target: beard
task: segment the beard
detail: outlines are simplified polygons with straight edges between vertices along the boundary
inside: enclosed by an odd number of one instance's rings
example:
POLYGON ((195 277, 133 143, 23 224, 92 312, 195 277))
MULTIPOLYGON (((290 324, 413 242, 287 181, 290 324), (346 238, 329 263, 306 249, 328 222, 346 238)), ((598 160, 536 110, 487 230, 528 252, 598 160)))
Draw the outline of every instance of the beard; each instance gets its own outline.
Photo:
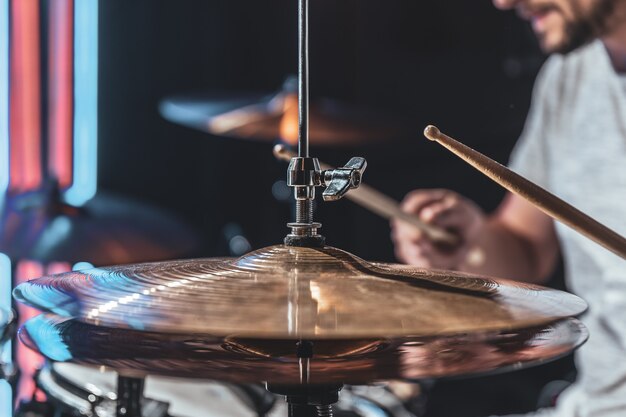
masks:
POLYGON ((572 4, 574 7, 575 19, 566 23, 564 42, 553 52, 564 53, 568 53, 582 46, 607 33, 610 19, 616 7, 617 0, 598 0, 590 11, 584 12, 578 7, 578 3, 573 0, 572 4))

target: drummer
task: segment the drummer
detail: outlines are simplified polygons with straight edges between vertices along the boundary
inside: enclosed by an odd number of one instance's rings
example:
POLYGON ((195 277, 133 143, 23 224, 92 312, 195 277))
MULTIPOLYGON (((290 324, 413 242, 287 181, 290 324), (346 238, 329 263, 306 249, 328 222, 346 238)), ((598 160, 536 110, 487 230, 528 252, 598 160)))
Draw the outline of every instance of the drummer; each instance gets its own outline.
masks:
MULTIPOLYGON (((515 8, 520 16, 530 22, 543 50, 552 54, 539 74, 534 91, 531 109, 521 138, 511 158, 511 167, 517 172, 548 189, 621 234, 626 236, 626 0, 493 0, 496 7, 503 9, 515 8)), ((586 299, 590 307, 584 320, 590 331, 590 341, 577 353, 578 380, 559 397, 556 408, 540 410, 537 415, 565 417, 626 417, 626 262, 563 225, 554 223, 549 217, 519 197, 509 194, 494 213, 486 214, 477 205, 451 190, 417 190, 408 194, 402 204, 405 211, 418 214, 423 220, 458 232, 464 243, 453 250, 442 250, 412 227, 397 221, 392 223, 392 236, 397 257, 404 262, 418 266, 469 271, 537 283, 545 281, 554 269, 561 252, 564 258, 568 285, 572 291, 586 299)))

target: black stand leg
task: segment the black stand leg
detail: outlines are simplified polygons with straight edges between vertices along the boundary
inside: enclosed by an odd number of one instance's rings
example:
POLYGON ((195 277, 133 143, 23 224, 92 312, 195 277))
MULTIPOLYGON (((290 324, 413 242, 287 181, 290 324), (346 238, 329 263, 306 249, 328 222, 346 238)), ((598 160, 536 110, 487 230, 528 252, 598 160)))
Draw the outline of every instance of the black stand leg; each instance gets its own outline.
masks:
POLYGON ((338 401, 339 392, 344 386, 340 384, 334 385, 277 385, 268 383, 267 388, 270 392, 285 396, 288 404, 288 413, 289 417, 333 417, 332 405, 338 401))
POLYGON ((118 385, 117 389, 118 393, 116 416, 119 417, 142 417, 142 406, 144 383, 144 379, 136 378, 129 378, 121 376, 118 376, 118 385))

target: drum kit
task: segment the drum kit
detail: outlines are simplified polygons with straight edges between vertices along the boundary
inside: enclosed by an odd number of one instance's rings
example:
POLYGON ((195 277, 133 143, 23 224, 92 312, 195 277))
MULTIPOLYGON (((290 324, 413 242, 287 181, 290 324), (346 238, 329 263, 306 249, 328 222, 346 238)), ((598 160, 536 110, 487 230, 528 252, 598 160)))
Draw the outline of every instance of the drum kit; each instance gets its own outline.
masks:
MULTIPOLYGON (((574 295, 538 286, 470 274, 367 261, 326 244, 313 215, 316 188, 324 186, 323 201, 334 201, 346 196, 385 217, 397 217, 424 231, 434 240, 453 245, 457 237, 402 213, 396 202, 361 183, 367 162, 356 157, 340 168, 327 167, 309 155, 308 38, 308 0, 299 0, 300 65, 296 103, 290 93, 281 93, 269 99, 247 98, 217 105, 219 100, 170 100, 162 108, 171 119, 213 133, 248 138, 278 137, 282 117, 296 108, 298 112, 298 153, 278 146, 276 156, 290 161, 286 182, 294 191, 297 213, 283 244, 253 251, 238 258, 216 258, 170 261, 90 269, 39 278, 20 285, 13 291, 16 299, 43 312, 19 329, 19 339, 50 361, 38 374, 37 384, 60 416, 158 417, 163 416, 294 416, 411 416, 383 382, 390 381, 418 382, 422 380, 502 372, 539 364, 561 357, 582 345, 589 336, 583 324, 575 318, 586 310, 586 303, 574 295), (285 397, 286 402, 276 401, 276 395, 285 397)), ((425 135, 453 149, 488 175, 621 256, 626 254, 625 239, 555 197, 429 126, 425 135)), ((319 129, 311 118, 311 139, 320 141, 338 133, 346 138, 360 137, 367 128, 357 123, 336 124, 320 110, 316 117, 330 122, 319 129)), ((0 329, 8 329, 8 315, 0 329)))

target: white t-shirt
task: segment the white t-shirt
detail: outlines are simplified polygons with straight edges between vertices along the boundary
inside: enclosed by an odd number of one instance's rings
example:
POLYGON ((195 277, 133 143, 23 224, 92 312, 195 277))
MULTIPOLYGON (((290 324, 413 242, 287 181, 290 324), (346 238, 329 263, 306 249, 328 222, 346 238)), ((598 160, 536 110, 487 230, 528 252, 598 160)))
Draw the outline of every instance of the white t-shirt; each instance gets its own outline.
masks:
MULTIPOLYGON (((523 134, 511 158, 511 167, 519 173, 549 190, 622 235, 626 235, 626 91, 623 79, 614 70, 602 41, 596 41, 570 54, 552 56, 541 71, 535 87, 531 109, 523 134)), ((582 318, 590 333, 590 339, 576 354, 578 380, 559 399, 556 409, 543 411, 540 416, 577 417, 626 417, 626 261, 563 225, 556 223, 566 268, 566 281, 570 290, 586 300, 590 308, 582 318)))

